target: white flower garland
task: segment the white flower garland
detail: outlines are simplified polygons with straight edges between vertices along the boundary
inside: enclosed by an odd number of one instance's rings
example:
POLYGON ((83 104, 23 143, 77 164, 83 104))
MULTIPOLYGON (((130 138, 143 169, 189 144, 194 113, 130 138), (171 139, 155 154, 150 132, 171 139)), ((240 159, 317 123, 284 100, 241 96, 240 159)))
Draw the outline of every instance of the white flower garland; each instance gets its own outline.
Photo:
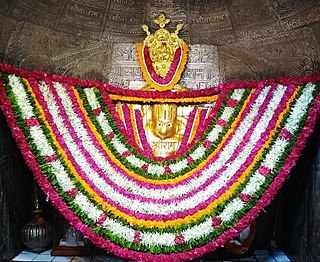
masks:
MULTIPOLYGON (((59 119, 59 110, 53 98, 49 93, 45 85, 41 85, 47 103, 54 120, 64 139, 70 148, 72 155, 94 182, 99 183, 98 187, 103 186, 104 183, 95 172, 89 170, 89 164, 81 153, 78 146, 74 145, 74 141, 66 128, 63 127, 63 121, 59 119)), ((261 118, 259 125, 264 127, 255 129, 252 134, 254 139, 248 148, 244 150, 232 164, 228 163, 227 171, 221 176, 221 180, 226 181, 232 176, 231 174, 236 170, 235 165, 239 167, 243 163, 244 155, 251 151, 253 145, 272 117, 269 113, 273 112, 281 98, 285 88, 279 85, 275 92, 278 92, 271 100, 265 113, 261 118)), ((298 124, 306 112, 305 105, 310 103, 315 85, 309 84, 297 101, 293 108, 285 126, 288 131, 292 133, 298 128, 298 124)), ((95 157, 100 158, 99 154, 94 154, 93 150, 94 146, 89 139, 85 129, 81 125, 80 121, 76 116, 66 94, 63 95, 64 89, 56 83, 57 90, 65 106, 70 121, 74 126, 78 136, 86 147, 95 157)), ((25 120, 34 117, 32 107, 27 98, 27 95, 18 77, 10 76, 10 84, 16 100, 25 120)), ((141 233, 142 244, 149 245, 171 246, 174 245, 175 233, 169 233, 161 234, 147 232, 149 233, 141 233)), ((209 234, 213 231, 210 219, 206 219, 205 221, 199 224, 181 232, 182 235, 186 241, 196 240, 209 234)), ((225 147, 218 160, 209 166, 202 174, 202 175, 208 179, 210 173, 215 171, 225 161, 222 159, 232 148, 237 145, 236 141, 241 141, 242 133, 247 131, 240 125, 233 137, 231 142, 225 147)), ((42 156, 50 156, 54 152, 49 143, 46 139, 42 130, 36 126, 31 126, 30 131, 31 137, 42 156)), ((97 222, 103 212, 95 207, 86 196, 79 192, 75 196, 74 201, 88 217, 97 222)), ((267 167, 272 170, 276 164, 284 149, 287 145, 288 141, 284 139, 278 138, 272 146, 265 159, 262 165, 267 167)), ((135 232, 131 227, 125 226, 114 220, 107 218, 103 225, 116 235, 132 242, 134 239, 135 232)), ((61 163, 57 160, 48 164, 55 175, 59 184, 66 192, 73 188, 73 182, 70 180, 61 163)), ((237 197, 228 204, 218 217, 224 222, 232 220, 235 213, 244 207, 244 203, 241 199, 237 197)), ((252 195, 259 189, 265 178, 257 170, 242 192, 252 195)), ((250 112, 244 121, 252 121, 254 118, 252 114, 257 113, 263 97, 261 95, 261 101, 258 99, 252 107, 250 112)), ((103 166, 107 171, 114 175, 120 175, 110 166, 103 166)), ((188 188, 188 185, 181 185, 180 189, 188 188)), ((199 179, 199 184, 203 183, 206 179, 199 179)), ((220 178, 215 181, 212 185, 217 185, 220 178)), ((144 206, 145 212, 148 212, 149 207, 144 206)), ((200 193, 197 197, 204 197, 200 193)), ((168 190, 164 192, 170 192, 174 190, 168 190)), ((157 207, 163 209, 163 205, 157 207)), ((107 186, 105 190, 110 189, 107 186)), ((139 189, 133 187, 133 190, 139 189)), ((163 192, 161 189, 157 192, 163 192)))

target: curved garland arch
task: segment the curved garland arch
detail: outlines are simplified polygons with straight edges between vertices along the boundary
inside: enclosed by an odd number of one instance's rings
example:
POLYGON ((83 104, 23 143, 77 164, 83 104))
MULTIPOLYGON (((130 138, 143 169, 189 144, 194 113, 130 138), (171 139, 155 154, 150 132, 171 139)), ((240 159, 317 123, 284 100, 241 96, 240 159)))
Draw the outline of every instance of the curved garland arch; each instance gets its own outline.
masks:
MULTIPOLYGON (((2 64, 0 68, 1 73, 0 92, 0 105, 25 160, 43 190, 60 213, 77 229, 98 246, 125 258, 140 261, 184 261, 199 257, 222 246, 249 225, 270 202, 296 162, 319 116, 320 106, 320 75, 253 82, 228 83, 204 90, 185 92, 159 92, 122 90, 101 82, 81 80, 73 78, 28 71, 2 64), (157 158, 138 146, 121 121, 114 107, 113 99, 128 101, 132 103, 149 103, 157 99, 167 102, 198 104, 207 101, 216 101, 213 108, 196 131, 192 142, 185 144, 176 154, 166 158, 157 158)), ((129 112, 128 119, 132 119, 134 114, 129 112)))

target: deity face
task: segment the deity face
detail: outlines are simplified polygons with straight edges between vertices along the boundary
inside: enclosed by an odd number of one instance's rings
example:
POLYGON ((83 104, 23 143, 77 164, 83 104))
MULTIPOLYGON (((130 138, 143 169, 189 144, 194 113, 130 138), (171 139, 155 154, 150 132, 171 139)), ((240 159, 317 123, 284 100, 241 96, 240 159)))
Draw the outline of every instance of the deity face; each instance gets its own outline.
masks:
POLYGON ((152 106, 152 126, 151 130, 153 134, 161 139, 165 139, 170 138, 174 136, 177 130, 177 105, 173 104, 156 104, 152 106))

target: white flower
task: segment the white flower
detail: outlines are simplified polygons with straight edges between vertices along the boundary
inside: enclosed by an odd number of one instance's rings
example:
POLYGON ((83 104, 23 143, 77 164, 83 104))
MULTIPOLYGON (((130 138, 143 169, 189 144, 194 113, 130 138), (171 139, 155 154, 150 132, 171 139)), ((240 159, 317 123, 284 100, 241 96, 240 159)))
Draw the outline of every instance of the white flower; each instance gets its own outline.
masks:
POLYGON ((226 107, 221 116, 219 117, 222 119, 226 121, 228 121, 230 117, 234 111, 234 108, 230 107, 226 107))
POLYGON ((33 111, 33 109, 29 102, 27 97, 27 93, 25 92, 23 84, 20 82, 20 78, 14 75, 10 75, 9 78, 9 84, 10 84, 12 88, 12 92, 14 93, 16 100, 19 106, 22 110, 21 109, 22 116, 25 120, 34 116, 33 111))
POLYGON ((244 205, 243 201, 239 198, 235 198, 228 204, 219 216, 219 219, 220 217, 221 221, 226 222, 231 220, 236 212, 240 210, 244 207, 244 205))
POLYGON ((204 222, 200 224, 185 230, 182 233, 183 236, 185 241, 187 242, 191 240, 198 239, 205 236, 209 234, 213 231, 211 218, 209 218, 204 221, 204 222))
POLYGON ((235 89, 231 97, 232 99, 239 100, 241 99, 244 91, 244 89, 235 89))
POLYGON ((285 127, 289 132, 294 133, 298 126, 301 119, 305 113, 307 109, 307 105, 311 102, 312 98, 312 93, 314 89, 315 85, 309 84, 307 84, 302 95, 299 97, 297 101, 294 105, 292 111, 291 109, 290 115, 285 126, 285 127))
POLYGON ((204 148, 201 144, 199 147, 195 149, 195 151, 190 154, 190 157, 193 159, 198 159, 203 155, 206 150, 206 148, 204 148))
POLYGON ((103 213, 101 210, 99 210, 91 203, 89 201, 82 193, 78 192, 75 197, 74 202, 81 208, 83 212, 85 212, 88 217, 96 222, 97 222, 100 217, 103 213))
POLYGON ((148 172, 151 174, 160 176, 164 175, 165 172, 165 168, 162 166, 151 164, 148 167, 148 172))
POLYGON ((280 156, 284 151, 284 150, 288 143, 288 141, 280 139, 277 139, 271 149, 266 156, 264 162, 263 160, 263 165, 268 167, 268 168, 272 170, 275 166, 278 161, 280 156))
POLYGON ((243 194, 247 194, 252 196, 255 192, 259 190, 261 185, 264 183, 265 179, 265 177, 258 172, 254 172, 256 173, 249 179, 249 181, 242 192, 243 194))
POLYGON ((33 139, 33 141, 36 145, 37 147, 40 151, 42 156, 51 156, 55 153, 46 138, 40 126, 32 126, 30 129, 30 134, 33 139))
POLYGON ((129 227, 123 225, 112 219, 109 219, 108 223, 109 223, 108 229, 112 232, 120 237, 121 237, 127 240, 128 241, 133 242, 134 238, 134 233, 135 233, 133 229, 129 227))
POLYGON ((122 154, 128 150, 122 142, 116 137, 115 136, 112 140, 112 143, 119 153, 122 154))
POLYGON ((57 180, 59 184, 65 192, 66 192, 74 188, 75 186, 68 176, 68 173, 67 173, 59 160, 56 160, 56 161, 48 163, 51 169, 51 172, 55 175, 57 180))
POLYGON ((162 246, 174 246, 175 244, 175 234, 169 233, 141 233, 141 244, 143 244, 149 246, 153 246, 157 245, 162 246))
POLYGON ((170 168, 172 172, 177 172, 182 169, 182 168, 187 166, 188 162, 187 159, 182 159, 182 160, 175 163, 169 165, 169 169, 170 168))
POLYGON ((94 109, 95 109, 100 107, 99 103, 96 98, 96 96, 94 92, 94 88, 85 88, 84 91, 87 97, 89 104, 93 110, 94 109))

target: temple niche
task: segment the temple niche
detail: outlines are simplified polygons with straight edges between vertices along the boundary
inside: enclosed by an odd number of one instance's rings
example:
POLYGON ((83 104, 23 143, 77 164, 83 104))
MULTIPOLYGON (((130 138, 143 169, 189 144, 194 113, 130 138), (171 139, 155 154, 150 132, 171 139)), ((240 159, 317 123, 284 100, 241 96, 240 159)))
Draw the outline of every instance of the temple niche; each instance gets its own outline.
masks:
MULTIPOLYGON (((320 6, 318 0, 234 0, 230 1, 214 0, 173 1, 155 0, 148 1, 140 0, 131 1, 123 0, 20 0, 14 1, 0 0, 0 36, 0 62, 9 64, 26 69, 107 82, 124 89, 139 90, 146 84, 139 67, 135 44, 145 39, 145 33, 141 28, 141 24, 147 24, 153 33, 158 27, 152 22, 161 12, 171 19, 168 29, 171 33, 179 22, 185 25, 178 34, 189 46, 188 62, 179 82, 191 90, 197 90, 232 81, 261 80, 270 78, 302 76, 320 71, 320 6)), ((319 134, 320 123, 317 123, 314 133, 311 137, 299 161, 291 173, 290 177, 271 204, 257 219, 257 230, 253 248, 264 249, 279 247, 294 261, 318 261, 320 255, 319 192, 320 147, 319 134)), ((0 261, 10 259, 24 248, 20 240, 22 228, 30 218, 32 207, 32 176, 23 159, 12 137, 2 112, 0 113, 0 261)), ((138 108, 147 115, 143 123, 150 135, 150 143, 156 148, 162 147, 164 151, 155 154, 169 154, 174 142, 180 143, 179 130, 186 126, 185 117, 191 109, 169 107, 160 109, 156 107, 138 108), (161 118, 166 112, 171 112, 176 134, 173 141, 166 141, 165 147, 152 140, 152 136, 160 137, 150 122, 151 117, 161 118)), ((40 195, 40 201, 47 219, 58 222, 55 233, 55 241, 59 241, 66 229, 60 214, 46 200, 46 195, 40 195)), ((166 139, 171 130, 167 130, 162 138, 166 139)), ((211 105, 205 105, 205 110, 211 105)))

